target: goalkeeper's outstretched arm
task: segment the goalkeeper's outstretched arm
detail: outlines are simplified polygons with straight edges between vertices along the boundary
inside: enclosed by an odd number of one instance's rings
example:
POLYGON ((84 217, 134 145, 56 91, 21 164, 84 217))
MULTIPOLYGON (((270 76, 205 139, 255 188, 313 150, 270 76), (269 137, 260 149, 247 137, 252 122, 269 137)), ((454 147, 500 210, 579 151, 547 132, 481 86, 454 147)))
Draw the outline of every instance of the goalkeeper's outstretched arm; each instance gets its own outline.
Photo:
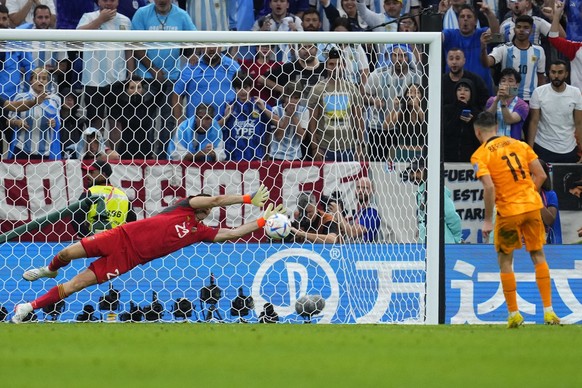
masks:
POLYGON ((218 232, 213 241, 216 242, 220 242, 232 240, 240 238, 261 228, 265 225, 267 219, 275 214, 285 214, 285 210, 281 204, 274 208, 274 204, 269 204, 262 217, 252 222, 246 223, 236 228, 221 228, 218 232))
POLYGON ((269 198, 269 191, 267 187, 261 184, 256 193, 241 195, 207 196, 194 196, 189 201, 190 206, 195 209, 206 209, 244 203, 253 205, 261 208, 269 198))

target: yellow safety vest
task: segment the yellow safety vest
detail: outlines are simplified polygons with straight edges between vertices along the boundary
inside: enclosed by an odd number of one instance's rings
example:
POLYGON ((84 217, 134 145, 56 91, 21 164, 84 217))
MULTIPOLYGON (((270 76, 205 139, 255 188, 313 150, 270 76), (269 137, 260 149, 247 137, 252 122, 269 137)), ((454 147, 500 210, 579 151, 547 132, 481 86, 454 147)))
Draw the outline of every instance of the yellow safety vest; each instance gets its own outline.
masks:
POLYGON ((130 206, 128 197, 123 191, 112 186, 104 186, 99 185, 93 186, 89 189, 89 195, 100 197, 91 205, 87 215, 87 219, 90 225, 90 229, 92 233, 98 233, 116 227, 125 223, 130 206))

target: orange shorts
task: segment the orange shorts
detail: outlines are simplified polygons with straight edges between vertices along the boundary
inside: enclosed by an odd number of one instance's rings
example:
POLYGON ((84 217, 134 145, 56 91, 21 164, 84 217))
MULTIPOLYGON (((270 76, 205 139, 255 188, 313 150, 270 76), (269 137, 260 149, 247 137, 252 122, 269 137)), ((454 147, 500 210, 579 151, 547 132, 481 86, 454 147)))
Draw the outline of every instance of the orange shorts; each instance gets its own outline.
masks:
POLYGON ((545 243, 545 230, 541 215, 539 210, 533 211, 513 216, 503 217, 498 214, 496 218, 494 234, 495 244, 496 251, 506 254, 511 254, 514 249, 520 249, 522 246, 522 240, 524 240, 528 252, 542 249, 545 243))

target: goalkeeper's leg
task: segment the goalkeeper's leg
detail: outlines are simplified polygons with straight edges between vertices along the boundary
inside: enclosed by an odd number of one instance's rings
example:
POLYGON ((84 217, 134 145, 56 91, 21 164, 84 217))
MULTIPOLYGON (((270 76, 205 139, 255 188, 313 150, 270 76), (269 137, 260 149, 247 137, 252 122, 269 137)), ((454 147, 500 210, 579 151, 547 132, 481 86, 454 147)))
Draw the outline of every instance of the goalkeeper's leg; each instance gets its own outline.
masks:
POLYGON ((57 302, 91 285, 97 284, 97 278, 94 272, 90 269, 86 269, 74 277, 69 281, 63 284, 59 284, 51 289, 45 294, 29 303, 24 303, 16 305, 15 309, 15 313, 12 319, 12 323, 22 323, 29 314, 36 309, 41 309, 49 305, 57 302))
POLYGON ((80 241, 69 246, 58 252, 48 265, 32 269, 24 272, 23 277, 25 280, 34 281, 44 277, 53 278, 58 274, 58 269, 65 266, 70 263, 71 260, 88 257, 80 241))

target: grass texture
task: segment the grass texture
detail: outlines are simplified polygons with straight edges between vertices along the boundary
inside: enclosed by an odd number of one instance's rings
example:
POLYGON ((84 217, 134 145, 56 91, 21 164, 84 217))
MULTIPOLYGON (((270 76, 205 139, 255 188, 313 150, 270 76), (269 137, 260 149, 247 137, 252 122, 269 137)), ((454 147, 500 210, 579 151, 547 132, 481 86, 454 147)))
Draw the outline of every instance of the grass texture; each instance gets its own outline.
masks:
POLYGON ((338 325, 162 323, 123 324, 115 323, 38 323, 18 325, 0 323, 0 387, 310 387, 550 387, 579 387, 582 383, 582 325, 556 326, 529 325, 511 331, 500 325, 423 326, 419 325, 338 325))

